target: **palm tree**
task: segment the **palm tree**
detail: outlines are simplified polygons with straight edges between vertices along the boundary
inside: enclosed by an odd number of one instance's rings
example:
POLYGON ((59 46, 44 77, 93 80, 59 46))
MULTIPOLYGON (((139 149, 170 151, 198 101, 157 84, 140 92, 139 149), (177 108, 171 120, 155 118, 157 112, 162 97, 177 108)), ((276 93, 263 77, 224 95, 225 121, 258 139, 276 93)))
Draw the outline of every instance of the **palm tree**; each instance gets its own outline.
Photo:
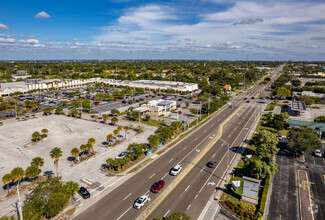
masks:
POLYGON ((102 117, 105 122, 106 123, 109 117, 109 115, 105 114, 103 114, 102 117))
POLYGON ((7 185, 8 193, 9 195, 9 189, 10 191, 9 184, 9 183, 13 181, 13 175, 10 173, 6 174, 2 177, 2 182, 7 185))
POLYGON ((39 172, 39 170, 37 166, 32 165, 28 167, 25 172, 25 176, 30 179, 32 179, 38 176, 39 172))
POLYGON ((81 144, 80 149, 82 152, 86 150, 86 145, 82 145, 81 144))
POLYGON ((111 145, 111 141, 114 137, 113 134, 108 134, 107 136, 107 140, 109 144, 110 145, 111 145))
POLYGON ((92 152, 93 153, 94 153, 93 149, 93 145, 89 143, 88 144, 87 142, 86 147, 87 150, 92 152))
POLYGON ((96 142, 97 141, 93 138, 89 138, 88 140, 88 144, 94 145, 96 142))
POLYGON ((78 156, 80 152, 81 151, 77 148, 73 148, 70 153, 74 156, 75 160, 75 162, 78 161, 79 157, 78 159, 78 156))
POLYGON ((23 178, 25 174, 24 170, 20 167, 18 167, 14 168, 11 172, 11 173, 13 177, 13 181, 17 181, 17 188, 19 184, 21 179, 23 178))
POLYGON ((119 132, 118 130, 113 130, 113 133, 115 137, 115 138, 117 142, 117 137, 116 137, 119 132))
POLYGON ((39 141, 41 137, 41 134, 37 131, 36 131, 32 134, 32 138, 36 140, 37 141, 39 141))
POLYGON ((116 123, 118 122, 118 118, 115 116, 111 118, 111 122, 114 126, 115 124, 116 123))
POLYGON ((125 132, 125 140, 126 138, 127 132, 128 132, 130 128, 128 126, 124 126, 123 128, 125 132))
POLYGON ((44 159, 40 157, 36 157, 32 160, 31 165, 35 166, 39 168, 43 166, 44 164, 44 159))
POLYGON ((41 130, 42 135, 40 136, 43 138, 47 137, 48 130, 44 128, 44 129, 41 130))
POLYGON ((122 127, 120 126, 118 126, 117 129, 118 131, 118 133, 119 135, 122 130, 122 127))
POLYGON ((54 159, 54 163, 56 166, 56 170, 57 176, 59 176, 58 169, 59 158, 62 157, 62 150, 60 148, 56 147, 52 149, 50 153, 50 157, 53 159, 54 159))

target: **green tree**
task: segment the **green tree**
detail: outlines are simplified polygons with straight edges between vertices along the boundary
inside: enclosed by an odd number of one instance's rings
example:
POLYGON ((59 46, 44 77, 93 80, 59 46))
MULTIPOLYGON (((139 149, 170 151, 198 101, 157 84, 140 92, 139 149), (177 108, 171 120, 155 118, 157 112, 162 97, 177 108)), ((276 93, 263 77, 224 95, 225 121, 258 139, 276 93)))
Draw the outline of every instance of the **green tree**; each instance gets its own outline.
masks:
POLYGON ((175 121, 171 123, 170 127, 175 130, 176 133, 179 133, 180 130, 183 126, 181 122, 179 121, 175 121))
POLYGON ((80 152, 81 151, 77 148, 73 148, 70 153, 71 153, 71 156, 72 154, 75 159, 75 162, 78 161, 79 157, 78 159, 78 156, 80 152))
POLYGON ((151 117, 149 115, 145 115, 145 116, 144 120, 147 121, 149 121, 151 117))
POLYGON ((111 112, 112 115, 115 116, 116 116, 120 113, 119 110, 115 109, 112 109, 111 112))
POLYGON ((117 140, 117 136, 119 133, 120 132, 116 129, 112 131, 114 132, 113 133, 115 137, 116 142, 117 140))
POLYGON ((60 115, 64 114, 63 109, 62 107, 57 107, 55 111, 55 114, 60 115))
POLYGON ((128 151, 131 153, 134 153, 137 158, 144 154, 144 153, 148 148, 148 146, 147 145, 142 143, 142 144, 135 143, 131 143, 128 147, 128 151))
POLYGON ((37 131, 36 131, 32 134, 32 138, 36 141, 39 141, 41 137, 41 134, 37 131))
POLYGON ((188 108, 190 103, 188 101, 186 102, 185 103, 186 108, 188 108))
POLYGON ((53 159, 54 159, 54 163, 56 167, 56 173, 58 177, 59 175, 58 168, 59 162, 59 158, 63 156, 62 154, 62 150, 60 148, 56 147, 52 149, 50 153, 50 157, 53 159))
POLYGON ((37 166, 32 165, 28 167, 25 172, 25 176, 30 179, 33 179, 38 176, 39 172, 39 170, 37 166))
POLYGON ((283 86, 278 88, 277 89, 276 96, 281 97, 290 97, 291 95, 291 91, 285 87, 283 86))
POLYGON ((23 169, 21 167, 17 167, 15 168, 14 168, 11 172, 13 179, 13 181, 17 181, 17 187, 19 186, 20 180, 24 177, 25 173, 23 169))
POLYGON ((257 179, 264 179, 264 178, 273 176, 277 170, 277 164, 276 164, 271 156, 267 156, 266 158, 263 158, 263 160, 259 157, 252 157, 247 163, 244 168, 246 172, 246 175, 255 177, 257 179))
POLYGON ((42 135, 40 136, 43 138, 47 137, 48 129, 45 128, 41 130, 42 135))
POLYGON ((283 130, 284 128, 284 124, 285 124, 284 120, 284 116, 280 114, 274 114, 273 119, 273 124, 275 129, 279 130, 283 130))
POLYGON ((198 114, 198 110, 195 108, 191 108, 189 109, 192 114, 198 114))
POLYGON ((53 108, 51 107, 47 107, 43 109, 43 111, 44 115, 48 115, 52 113, 53 112, 53 108))
POLYGON ((302 126, 300 127, 296 127, 290 128, 288 138, 289 139, 288 143, 288 147, 299 154, 304 153, 302 152, 310 153, 317 149, 321 149, 322 148, 322 144, 318 138, 316 132, 314 132, 312 128, 307 126, 302 126))
POLYGON ((109 115, 105 114, 103 114, 102 117, 105 122, 106 123, 109 117, 109 115))
POLYGON ((44 164, 44 159, 40 157, 36 157, 32 159, 31 165, 34 166, 38 167, 39 168, 43 166, 44 164))
POLYGON ((319 116, 315 118, 314 117, 314 122, 321 123, 325 123, 325 116, 319 116))
POLYGON ((149 138, 149 145, 154 148, 156 148, 159 144, 160 140, 158 136, 159 135, 151 135, 149 138))
POLYGON ((111 122, 114 126, 117 122, 118 124, 118 118, 115 116, 111 118, 111 122))
POLYGON ((111 142, 114 138, 113 134, 108 134, 106 138, 109 144, 110 146, 111 144, 111 142))
POLYGON ((9 185, 13 180, 14 179, 12 174, 10 173, 6 174, 2 177, 2 182, 7 185, 8 193, 9 194, 10 187, 9 186, 9 185))

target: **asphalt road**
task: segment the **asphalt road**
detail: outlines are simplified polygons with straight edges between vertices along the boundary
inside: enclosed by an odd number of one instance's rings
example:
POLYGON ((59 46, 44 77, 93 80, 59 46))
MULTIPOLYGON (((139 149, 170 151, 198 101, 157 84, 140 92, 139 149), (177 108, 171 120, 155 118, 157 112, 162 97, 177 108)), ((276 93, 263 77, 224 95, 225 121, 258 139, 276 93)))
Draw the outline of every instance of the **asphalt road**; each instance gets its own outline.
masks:
MULTIPOLYGON (((256 113, 256 109, 250 106, 249 106, 236 117, 229 121, 221 138, 222 140, 219 139, 203 158, 196 165, 175 188, 172 192, 148 217, 149 220, 155 217, 164 217, 177 211, 184 212, 191 216, 192 219, 197 219, 215 190, 215 184, 218 185, 224 174, 227 167, 228 156, 227 151, 228 147, 224 142, 229 144, 230 148, 237 149, 245 139, 247 134, 250 129, 244 129, 251 127, 255 119, 256 113), (216 160, 218 164, 215 168, 207 168, 206 163, 211 160, 216 160)), ((236 153, 232 149, 229 153, 229 162, 236 153)), ((189 163, 192 161, 184 161, 189 163)))
MULTIPOLYGON (((214 118, 191 134, 165 153, 153 161, 147 166, 99 200, 96 203, 74 217, 74 219, 113 219, 135 219, 150 205, 150 201, 141 210, 137 210, 132 207, 135 200, 140 196, 144 194, 148 194, 153 202, 158 195, 149 192, 151 185, 162 178, 166 183, 165 188, 176 178, 168 174, 170 169, 177 164, 181 164, 183 168, 193 161, 196 156, 216 137, 218 126, 232 114, 235 112, 242 102, 242 98, 235 98, 232 102, 234 108, 226 108, 216 115, 214 118)), ((224 127, 222 136, 193 168, 151 214, 150 218, 158 216, 162 217, 176 211, 183 211, 190 214, 194 220, 197 218, 206 204, 215 188, 214 184, 218 184, 224 173, 227 167, 227 143, 232 147, 240 145, 244 139, 257 114, 258 110, 256 100, 252 100, 251 104, 247 104, 241 109, 228 121, 224 127), (218 164, 216 168, 212 169, 206 167, 206 163, 212 159, 217 160, 218 164)), ((260 85, 249 92, 257 93, 265 86, 260 85)), ((231 159, 236 152, 229 151, 231 159)))
MULTIPOLYGON (((236 107, 232 108, 226 108, 221 112, 212 120, 200 128, 160 157, 155 160, 149 165, 115 189, 106 196, 101 199, 94 205, 90 207, 76 217, 75 219, 91 219, 95 214, 97 219, 133 219, 142 212, 131 207, 135 200, 140 196, 149 192, 151 185, 156 181, 162 179, 166 182, 166 187, 174 177, 168 175, 169 170, 174 166, 179 163, 184 167, 186 165, 186 161, 192 161, 198 153, 195 149, 201 150, 211 141, 210 134, 215 133, 219 124, 235 111, 236 107)), ((151 200, 155 199, 157 195, 150 193, 151 200)))

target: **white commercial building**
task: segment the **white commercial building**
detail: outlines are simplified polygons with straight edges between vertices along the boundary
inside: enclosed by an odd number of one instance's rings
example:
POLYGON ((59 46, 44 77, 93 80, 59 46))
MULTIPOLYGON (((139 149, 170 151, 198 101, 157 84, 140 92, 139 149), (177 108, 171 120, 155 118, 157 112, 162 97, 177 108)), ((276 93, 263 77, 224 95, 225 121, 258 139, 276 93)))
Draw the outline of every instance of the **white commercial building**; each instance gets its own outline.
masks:
POLYGON ((157 116, 157 117, 161 115, 169 115, 173 109, 176 109, 176 101, 172 100, 166 100, 160 99, 158 100, 154 100, 150 101, 146 104, 145 104, 140 107, 134 109, 134 111, 140 111, 141 114, 147 114, 151 116, 157 116))
POLYGON ((89 79, 52 79, 48 80, 34 79, 29 79, 24 82, 4 83, 0 83, 0 96, 7 96, 12 93, 16 92, 20 92, 25 93, 31 90, 41 90, 62 89, 66 89, 79 87, 94 83, 103 83, 108 84, 112 86, 128 86, 132 88, 147 88, 150 90, 162 90, 173 89, 177 91, 193 91, 198 90, 198 84, 193 83, 177 82, 164 81, 146 80, 131 81, 125 80, 124 81, 111 79, 95 78, 89 79))

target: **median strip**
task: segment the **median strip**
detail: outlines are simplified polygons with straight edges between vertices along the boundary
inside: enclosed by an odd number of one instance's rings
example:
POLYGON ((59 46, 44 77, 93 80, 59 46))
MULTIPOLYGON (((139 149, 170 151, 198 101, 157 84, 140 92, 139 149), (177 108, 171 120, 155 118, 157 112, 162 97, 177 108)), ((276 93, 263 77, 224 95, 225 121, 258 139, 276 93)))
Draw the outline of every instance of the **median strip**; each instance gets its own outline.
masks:
POLYGON ((179 175, 150 205, 136 218, 140 220, 145 219, 156 209, 156 208, 168 195, 182 180, 190 171, 214 145, 220 138, 223 132, 223 126, 240 110, 243 106, 244 105, 240 105, 236 111, 229 116, 228 117, 225 121, 220 124, 218 128, 217 135, 194 159, 179 175))

